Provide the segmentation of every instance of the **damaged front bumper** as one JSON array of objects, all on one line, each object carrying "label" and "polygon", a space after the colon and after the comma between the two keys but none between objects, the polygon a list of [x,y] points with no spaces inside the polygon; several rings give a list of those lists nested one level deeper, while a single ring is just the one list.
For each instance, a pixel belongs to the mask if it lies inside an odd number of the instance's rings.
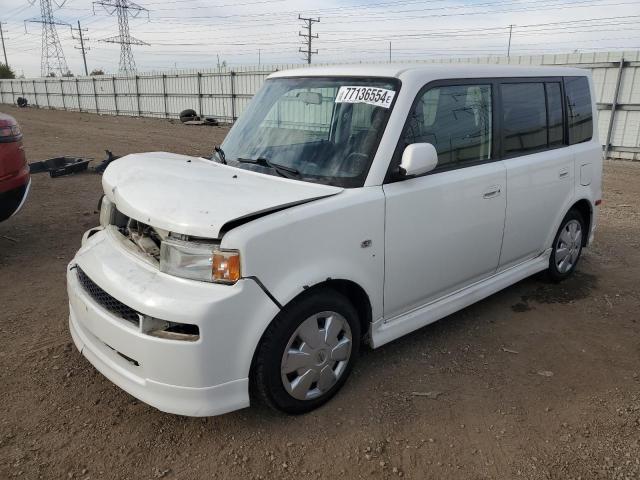
[{"label": "damaged front bumper", "polygon": [[[277,312],[277,307],[253,280],[243,279],[232,286],[211,284],[177,278],[160,272],[152,265],[131,253],[116,234],[107,230],[99,230],[85,237],[83,246],[68,267],[67,276],[70,311],[69,324],[74,343],[86,358],[111,381],[132,395],[162,411],[191,416],[212,416],[249,406],[248,379],[253,353],[265,328]],[[183,341],[173,338],[161,338],[148,334],[130,312],[137,312],[141,317],[179,324],[196,326],[199,334],[195,340]],[[86,288],[86,277],[98,287],[108,300],[102,301]]]}]

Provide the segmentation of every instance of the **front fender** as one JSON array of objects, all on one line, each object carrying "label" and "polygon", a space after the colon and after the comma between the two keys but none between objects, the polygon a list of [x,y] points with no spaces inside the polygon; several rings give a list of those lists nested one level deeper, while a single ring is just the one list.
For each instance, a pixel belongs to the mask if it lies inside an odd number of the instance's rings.
[{"label": "front fender", "polygon": [[384,243],[384,224],[385,206],[383,190],[380,186],[346,190],[339,194],[294,207],[265,216],[231,230],[222,238],[222,248],[240,249],[242,276],[247,277],[256,277],[281,305],[285,305],[309,287],[330,279],[350,280],[361,286],[370,299],[373,319],[381,318],[383,313]]}]

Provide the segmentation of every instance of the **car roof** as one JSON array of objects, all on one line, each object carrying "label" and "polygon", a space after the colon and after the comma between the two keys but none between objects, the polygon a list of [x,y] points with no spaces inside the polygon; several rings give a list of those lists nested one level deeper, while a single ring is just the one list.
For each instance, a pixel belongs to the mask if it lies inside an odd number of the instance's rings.
[{"label": "car roof", "polygon": [[589,76],[590,72],[584,69],[568,67],[482,64],[473,63],[455,64],[444,63],[422,64],[408,64],[383,63],[379,64],[350,64],[301,68],[276,72],[270,75],[269,78],[301,77],[315,76],[313,77],[341,76],[402,78],[406,76],[413,77],[423,75],[432,79],[499,77],[518,77],[555,76]]}]

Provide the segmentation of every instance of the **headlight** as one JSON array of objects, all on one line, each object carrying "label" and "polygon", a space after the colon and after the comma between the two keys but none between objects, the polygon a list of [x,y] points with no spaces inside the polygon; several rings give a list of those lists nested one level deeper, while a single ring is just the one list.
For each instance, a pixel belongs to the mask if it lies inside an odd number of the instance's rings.
[{"label": "headlight", "polygon": [[168,238],[161,242],[160,270],[165,273],[176,276],[201,281],[232,284],[240,280],[240,263],[239,252],[219,249],[219,245],[211,243],[185,241],[172,238]]},{"label": "headlight", "polygon": [[106,195],[103,195],[101,200],[100,211],[100,225],[103,227],[113,224],[116,209],[114,203],[110,201]]}]

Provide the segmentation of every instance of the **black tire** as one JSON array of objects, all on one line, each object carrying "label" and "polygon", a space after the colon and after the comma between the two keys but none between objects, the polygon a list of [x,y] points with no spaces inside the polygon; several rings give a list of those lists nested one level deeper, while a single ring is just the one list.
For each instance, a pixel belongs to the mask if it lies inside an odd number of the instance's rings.
[{"label": "black tire", "polygon": [[[342,293],[329,288],[316,290],[302,296],[283,308],[265,332],[256,352],[251,373],[251,393],[254,398],[274,409],[290,414],[299,414],[308,412],[319,407],[331,399],[345,383],[358,356],[361,337],[361,330],[357,312],[351,303]],[[300,325],[314,315],[325,311],[337,312],[347,321],[351,331],[351,351],[346,366],[332,387],[315,398],[303,400],[295,398],[285,388],[281,374],[281,366],[285,352],[290,340]]]},{"label": "black tire", "polygon": [[14,214],[22,202],[27,190],[27,184],[17,188],[0,194],[0,222],[8,219]]},{"label": "black tire", "polygon": [[180,118],[185,117],[193,117],[197,116],[197,112],[195,110],[191,109],[186,109],[182,111],[181,111],[179,115]]},{"label": "black tire", "polygon": [[199,120],[199,117],[194,109],[187,109],[182,111],[181,110],[179,117],[181,122],[184,123],[186,122]]},{"label": "black tire", "polygon": [[[551,255],[549,261],[549,267],[547,273],[548,277],[554,282],[559,282],[571,276],[575,270],[580,258],[585,240],[585,235],[588,235],[585,221],[580,212],[576,210],[570,210],[566,215],[561,223],[560,227],[554,238]],[[561,271],[558,264],[558,250],[561,246],[559,243],[560,236],[570,223],[579,222],[581,233],[581,240],[578,245],[572,247],[577,250],[577,254],[569,269],[565,271]]]}]

